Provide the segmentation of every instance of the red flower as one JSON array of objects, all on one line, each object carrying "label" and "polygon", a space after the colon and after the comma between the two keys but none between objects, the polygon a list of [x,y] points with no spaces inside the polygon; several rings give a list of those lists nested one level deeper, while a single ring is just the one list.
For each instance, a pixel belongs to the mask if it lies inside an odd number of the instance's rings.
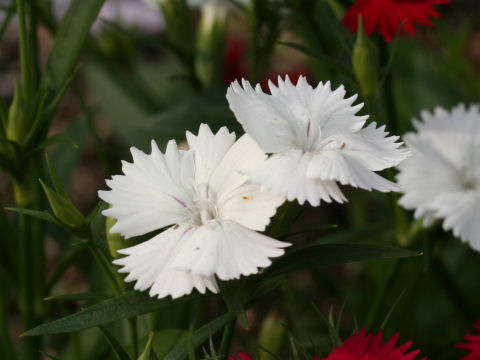
[{"label": "red flower", "polygon": [[224,69],[223,84],[230,85],[234,81],[247,77],[247,66],[246,59],[247,49],[247,45],[245,41],[239,38],[235,37],[230,37],[227,41],[224,62]]},{"label": "red flower", "polygon": [[[253,360],[247,353],[239,352],[240,359],[243,360]],[[234,357],[230,356],[229,355],[229,360],[237,360]]]},{"label": "red flower", "polygon": [[[467,334],[466,333],[465,338],[468,342],[469,343],[459,344],[454,345],[458,348],[460,348],[465,349],[470,351],[470,354],[469,354],[461,359],[464,360],[479,360],[480,358],[480,333],[478,334]],[[474,328],[478,331],[480,331],[480,320],[476,320],[478,321],[474,324]]]},{"label": "red flower", "polygon": [[372,334],[367,334],[365,329],[364,329],[345,340],[341,346],[332,350],[328,357],[322,360],[410,360],[414,360],[421,350],[417,350],[407,353],[413,342],[410,341],[396,348],[395,347],[399,337],[397,332],[392,338],[382,345],[383,332],[379,331],[375,336]]},{"label": "red flower", "polygon": [[361,15],[367,35],[371,35],[375,32],[379,31],[388,43],[393,40],[401,24],[405,21],[401,31],[402,35],[406,32],[412,36],[415,32],[415,27],[414,22],[429,26],[433,25],[430,19],[432,16],[437,18],[441,15],[434,9],[434,5],[449,3],[451,0],[357,0],[347,12],[342,20],[342,24],[352,32],[358,31],[358,17]]}]

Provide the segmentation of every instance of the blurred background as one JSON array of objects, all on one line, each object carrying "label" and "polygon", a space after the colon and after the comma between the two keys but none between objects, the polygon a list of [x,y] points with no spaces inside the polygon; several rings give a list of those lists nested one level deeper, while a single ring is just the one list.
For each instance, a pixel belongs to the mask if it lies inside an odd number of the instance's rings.
[{"label": "blurred background", "polygon": [[[359,93],[357,86],[330,61],[334,58],[342,66],[351,67],[351,49],[356,37],[341,27],[336,5],[347,8],[351,1],[303,0],[258,1],[255,8],[241,1],[226,1],[207,6],[201,1],[191,2],[187,13],[173,13],[166,2],[151,0],[106,0],[81,56],[79,73],[64,96],[50,130],[50,135],[66,132],[77,146],[60,144],[48,150],[55,171],[76,206],[84,213],[90,212],[98,202],[97,190],[105,188],[105,179],[120,171],[121,159],[130,159],[129,148],[133,146],[149,152],[151,138],[162,146],[171,138],[183,141],[186,129],[196,133],[201,122],[215,129],[225,125],[239,135],[242,131],[229,109],[225,96],[227,86],[236,79],[246,78],[267,88],[267,82],[288,74],[293,82],[302,74],[314,85],[320,81],[331,80],[334,88],[345,83],[348,95]],[[248,311],[251,328],[247,331],[238,324],[232,349],[255,349],[257,343],[290,359],[290,342],[297,342],[310,353],[327,354],[331,346],[328,329],[315,308],[338,319],[341,333],[347,337],[355,326],[378,330],[386,318],[385,330],[388,336],[399,330],[401,341],[414,340],[414,346],[433,359],[457,359],[462,352],[453,347],[480,314],[480,255],[448,233],[437,230],[427,243],[418,237],[408,246],[425,251],[425,256],[406,260],[375,261],[301,272],[282,282],[280,291],[266,297]],[[448,108],[460,102],[470,103],[480,100],[480,2],[476,0],[453,0],[451,4],[439,7],[441,18],[435,20],[433,27],[418,27],[414,37],[407,36],[387,45],[378,37],[373,38],[380,49],[387,47],[396,53],[391,66],[393,101],[390,109],[377,111],[375,121],[386,124],[392,110],[397,119],[393,133],[400,135],[411,129],[411,119],[419,116],[420,110],[442,106]],[[306,208],[297,220],[295,228],[313,230],[290,238],[296,244],[319,242],[368,242],[397,244],[394,219],[387,195],[344,189],[351,202],[344,205],[323,203],[319,208]],[[73,246],[71,237],[60,228],[48,225],[46,243],[46,278],[51,280],[47,296],[87,292],[102,293],[107,286],[90,254]],[[167,340],[155,345],[157,354],[165,353],[189,327],[192,317],[196,324],[204,324],[217,313],[221,303],[218,299],[203,299],[166,313],[140,317],[139,322],[155,322]],[[0,8],[0,94],[8,104],[13,98],[14,80],[20,78],[17,23],[12,2],[1,0]],[[108,346],[97,328],[76,333],[45,337],[44,349],[62,359],[90,359],[111,358]],[[45,66],[58,24],[69,5],[67,0],[39,1],[38,53],[41,67]],[[7,275],[2,281],[2,289],[9,301],[7,317],[8,328],[15,342],[22,330],[17,302]],[[48,320],[75,312],[85,306],[84,301],[49,301],[43,311]],[[13,204],[12,185],[5,174],[0,173],[1,196],[4,204]],[[76,259],[63,274],[54,273],[66,253]],[[99,217],[95,226],[101,237],[105,237],[103,220]],[[140,337],[144,343],[147,335],[139,324]],[[123,330],[114,328],[112,332],[121,334]]]}]

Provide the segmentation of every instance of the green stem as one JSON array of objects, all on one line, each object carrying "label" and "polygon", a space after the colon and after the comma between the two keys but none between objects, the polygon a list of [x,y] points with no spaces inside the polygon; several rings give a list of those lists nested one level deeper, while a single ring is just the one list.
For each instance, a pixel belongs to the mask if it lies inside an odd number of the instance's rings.
[{"label": "green stem", "polygon": [[[22,315],[22,324],[25,331],[34,327],[36,324],[34,312],[35,304],[34,267],[34,257],[32,251],[33,250],[29,231],[30,227],[29,216],[21,214],[19,216],[19,248],[20,258],[19,262],[20,300],[20,307]],[[38,359],[39,351],[38,337],[24,337],[23,342],[24,360],[34,360]]]},{"label": "green stem", "polygon": [[122,293],[121,288],[110,266],[110,265],[105,257],[98,249],[93,243],[93,239],[85,239],[85,243],[104,273],[116,296],[120,295]]},{"label": "green stem", "polygon": [[228,355],[233,336],[234,331],[236,322],[236,317],[225,326],[219,351],[219,355],[218,353],[220,359],[224,359],[228,358]]},{"label": "green stem", "polygon": [[[2,359],[9,360],[15,360],[15,356],[13,347],[9,332],[7,315],[8,303],[8,294],[4,289],[0,294],[0,351],[2,355]],[[0,274],[2,278],[2,284],[5,280],[3,274]]]},{"label": "green stem", "polygon": [[375,323],[377,319],[380,308],[384,301],[393,283],[399,272],[400,268],[400,262],[398,259],[394,259],[392,264],[389,269],[388,273],[380,290],[375,298],[373,303],[368,312],[367,317],[365,323],[365,328],[372,330]]},{"label": "green stem", "polygon": [[25,102],[26,100],[27,105],[31,105],[31,83],[30,64],[28,48],[27,32],[26,28],[25,15],[25,0],[16,0],[17,7],[17,11],[19,27],[19,42],[20,58],[21,72],[23,95]]},{"label": "green stem", "polygon": [[128,321],[130,332],[131,341],[133,350],[133,358],[136,359],[138,358],[138,351],[139,353],[138,347],[138,343],[137,338],[138,340],[137,331],[137,324],[136,317],[132,317],[134,318],[129,318]]},{"label": "green stem", "polygon": [[31,64],[30,68],[31,70],[32,90],[32,94],[35,94],[39,81],[40,68],[38,55],[39,53],[38,48],[37,25],[37,10],[35,2],[37,0],[29,0],[29,18],[30,22],[29,26],[30,44]]}]

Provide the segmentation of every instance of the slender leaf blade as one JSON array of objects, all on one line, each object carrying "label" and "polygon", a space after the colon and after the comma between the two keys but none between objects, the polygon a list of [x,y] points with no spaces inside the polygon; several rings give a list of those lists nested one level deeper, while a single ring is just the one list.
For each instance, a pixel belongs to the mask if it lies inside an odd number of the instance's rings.
[{"label": "slender leaf blade", "polygon": [[196,348],[209,338],[210,335],[215,333],[221,329],[229,322],[233,320],[236,316],[233,312],[228,312],[224,314],[216,318],[216,319],[193,332],[192,339],[186,338],[179,342],[164,358],[164,360],[183,360],[188,356],[189,352],[189,341],[192,341],[193,347]]},{"label": "slender leaf blade", "polygon": [[59,223],[55,217],[48,212],[47,211],[29,210],[31,209],[22,208],[6,207],[3,209],[16,212],[21,214],[30,216],[44,220],[59,225]]},{"label": "slender leaf blade", "polygon": [[57,94],[68,80],[74,68],[77,58],[93,24],[105,0],[91,0],[87,1],[81,0],[73,0],[70,5],[65,16],[59,26],[53,47],[48,59],[44,75],[41,80],[40,89],[40,93],[49,92],[52,94]]},{"label": "slender leaf blade", "polygon": [[103,326],[99,326],[99,328],[107,340],[114,352],[118,360],[131,360],[131,359],[128,354],[115,337]]},{"label": "slender leaf blade", "polygon": [[132,291],[114,298],[98,303],[79,312],[38,326],[25,332],[22,336],[33,336],[73,332],[105,324],[122,319],[140,315],[168,308],[172,306],[181,305],[198,298],[198,294],[187,296],[177,300],[165,299],[159,300],[151,297],[145,292]]}]

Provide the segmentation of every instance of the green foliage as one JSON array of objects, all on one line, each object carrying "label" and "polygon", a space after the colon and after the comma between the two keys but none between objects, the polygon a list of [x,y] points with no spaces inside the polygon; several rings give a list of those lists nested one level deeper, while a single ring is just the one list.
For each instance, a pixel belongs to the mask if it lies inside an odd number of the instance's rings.
[{"label": "green foliage", "polygon": [[145,292],[132,291],[94,305],[74,314],[39,326],[26,332],[23,336],[33,336],[71,332],[89,328],[105,324],[122,319],[166,309],[183,304],[198,298],[198,294],[184,297],[174,302],[170,299],[159,300],[151,297]]}]

